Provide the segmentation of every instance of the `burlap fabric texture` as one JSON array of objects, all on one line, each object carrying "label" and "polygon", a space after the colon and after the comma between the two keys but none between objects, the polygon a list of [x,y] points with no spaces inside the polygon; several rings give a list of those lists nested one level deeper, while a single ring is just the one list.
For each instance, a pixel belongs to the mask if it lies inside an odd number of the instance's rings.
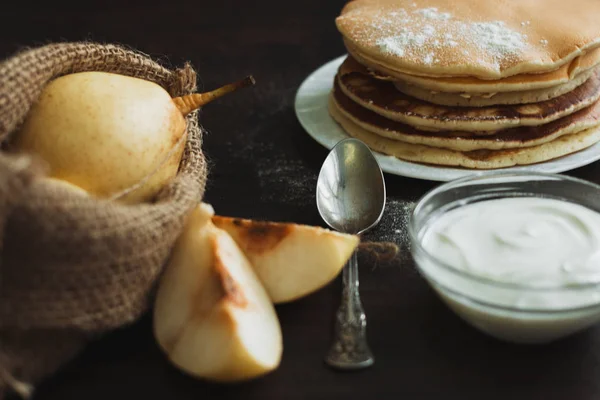
[{"label": "burlap fabric texture", "polygon": [[[111,201],[75,195],[40,178],[45,172],[43,164],[27,156],[14,156],[4,151],[0,152],[0,399],[13,390],[27,396],[36,383],[55,372],[96,336],[135,321],[148,309],[152,291],[188,214],[203,197],[206,179],[206,164],[201,148],[202,134],[195,111],[187,117],[188,129],[187,143],[178,175],[153,202],[130,206]],[[23,51],[0,63],[0,140],[5,144],[19,126],[47,83],[58,76],[83,71],[106,71],[145,79],[163,86],[173,97],[191,93],[196,90],[196,75],[190,65],[172,72],[145,55],[119,46],[93,43],[58,43]]]}]

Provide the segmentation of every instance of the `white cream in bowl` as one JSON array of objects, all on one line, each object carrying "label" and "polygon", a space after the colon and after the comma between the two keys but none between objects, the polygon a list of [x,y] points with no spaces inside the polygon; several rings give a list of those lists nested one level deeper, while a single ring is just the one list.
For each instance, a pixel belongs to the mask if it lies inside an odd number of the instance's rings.
[{"label": "white cream in bowl", "polygon": [[421,251],[415,252],[415,258],[421,270],[445,302],[464,319],[480,329],[498,338],[515,342],[530,343],[548,342],[590,326],[600,319],[600,214],[583,206],[562,200],[539,197],[508,197],[466,204],[434,216],[419,232]]}]

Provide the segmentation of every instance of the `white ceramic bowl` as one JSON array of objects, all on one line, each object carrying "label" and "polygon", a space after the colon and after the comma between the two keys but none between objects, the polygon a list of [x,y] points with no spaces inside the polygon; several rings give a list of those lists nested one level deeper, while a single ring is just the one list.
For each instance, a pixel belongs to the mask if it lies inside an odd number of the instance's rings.
[{"label": "white ceramic bowl", "polygon": [[600,213],[600,186],[581,180],[561,175],[530,173],[508,173],[498,172],[484,175],[474,175],[447,183],[439,186],[422,197],[412,212],[409,227],[412,254],[420,272],[445,303],[459,316],[476,328],[498,339],[520,343],[546,343],[585,329],[600,321],[600,281],[587,282],[573,285],[534,287],[521,282],[511,283],[499,282],[470,274],[445,263],[428,252],[422,245],[421,239],[428,224],[443,213],[479,201],[521,196],[546,197],[573,202]]}]

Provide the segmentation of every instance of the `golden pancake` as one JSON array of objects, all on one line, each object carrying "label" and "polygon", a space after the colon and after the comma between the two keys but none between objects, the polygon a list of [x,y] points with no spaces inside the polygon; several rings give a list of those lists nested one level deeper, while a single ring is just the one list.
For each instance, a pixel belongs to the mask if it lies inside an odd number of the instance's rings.
[{"label": "golden pancake", "polygon": [[560,96],[572,91],[588,80],[592,75],[600,70],[600,67],[595,67],[579,74],[573,79],[565,83],[552,87],[525,91],[507,92],[501,92],[485,94],[449,93],[433,91],[409,84],[398,81],[392,82],[399,91],[418,99],[439,105],[465,107],[483,107],[495,105],[511,105],[536,103],[546,101]]},{"label": "golden pancake", "polygon": [[468,76],[483,79],[498,79],[520,74],[547,72],[555,70],[600,45],[600,25],[597,20],[600,13],[600,0],[534,0],[502,1],[462,0],[458,1],[438,0],[354,0],[345,5],[335,24],[344,38],[362,54],[395,71],[413,75],[437,77],[453,77]]},{"label": "golden pancake", "polygon": [[436,105],[419,100],[399,92],[392,83],[375,79],[368,75],[362,66],[349,57],[340,67],[337,82],[345,94],[358,104],[388,119],[401,122],[420,129],[434,130],[485,131],[494,131],[521,126],[537,126],[559,119],[591,105],[600,98],[600,72],[574,90],[557,98],[535,104],[519,105],[505,105],[486,107],[452,107]]},{"label": "golden pancake", "polygon": [[445,131],[433,132],[420,130],[404,124],[387,119],[356,104],[336,86],[333,91],[333,101],[338,113],[353,123],[369,132],[384,137],[409,143],[462,151],[468,151],[485,149],[490,150],[495,150],[536,146],[554,140],[559,137],[592,128],[600,125],[600,101],[581,111],[545,125],[534,127],[524,127],[501,130],[488,135],[478,135],[477,133],[460,131]]},{"label": "golden pancake", "polygon": [[600,128],[596,127],[573,134],[562,136],[555,140],[537,146],[514,149],[496,150],[479,150],[463,152],[409,143],[383,137],[367,131],[346,118],[338,112],[334,103],[330,101],[329,108],[331,115],[342,127],[349,136],[354,137],[362,141],[374,151],[389,155],[406,161],[443,166],[465,167],[472,169],[495,169],[520,165],[527,165],[547,161],[576,152],[591,146],[600,141]]},{"label": "golden pancake", "polygon": [[401,73],[389,69],[366,56],[361,55],[346,42],[346,46],[349,54],[362,64],[369,68],[370,73],[378,79],[396,81],[406,84],[411,84],[419,88],[448,93],[465,93],[473,95],[479,94],[485,96],[491,93],[524,91],[548,88],[567,83],[600,64],[600,48],[594,49],[587,53],[577,57],[568,63],[553,71],[542,73],[521,74],[495,80],[485,80],[472,77],[425,77]]}]

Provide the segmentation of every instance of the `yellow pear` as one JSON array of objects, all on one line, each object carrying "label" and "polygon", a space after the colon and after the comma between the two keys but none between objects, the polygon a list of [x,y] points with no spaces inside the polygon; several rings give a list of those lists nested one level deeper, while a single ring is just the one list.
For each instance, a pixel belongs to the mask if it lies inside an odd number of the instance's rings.
[{"label": "yellow pear", "polygon": [[[32,152],[40,156],[49,164],[51,177],[64,180],[100,197],[109,197],[135,185],[155,169],[159,169],[143,186],[121,199],[126,202],[136,202],[145,200],[152,196],[176,174],[184,146],[185,120],[167,92],[157,84],[144,80],[111,73],[95,72],[85,72],[63,76],[49,83],[30,112],[14,143],[18,150]],[[161,167],[159,165],[177,144],[172,154]]]},{"label": "yellow pear", "polygon": [[316,291],[331,282],[340,272],[358,245],[359,236],[343,234],[318,227],[286,223],[281,223],[215,216],[211,219],[215,225],[229,233],[247,257],[274,303],[282,303],[298,299]]},{"label": "yellow pear", "polygon": [[282,337],[280,325],[272,303],[245,256],[227,233],[213,225],[210,219],[213,214],[213,208],[203,203],[194,211],[177,243],[170,260],[160,281],[154,308],[154,335],[159,345],[173,364],[188,374],[211,381],[226,382],[243,381],[259,377],[277,368],[280,362],[282,353]]},{"label": "yellow pear", "polygon": [[37,154],[49,164],[51,177],[67,181],[98,197],[115,198],[126,203],[136,203],[149,200],[176,176],[186,141],[186,122],[184,115],[224,94],[254,82],[251,78],[208,93],[191,95],[173,99],[160,85],[149,81],[117,74],[101,72],[82,72],[63,76],[49,82],[30,111],[22,127],[15,137],[13,147],[17,150]]}]

